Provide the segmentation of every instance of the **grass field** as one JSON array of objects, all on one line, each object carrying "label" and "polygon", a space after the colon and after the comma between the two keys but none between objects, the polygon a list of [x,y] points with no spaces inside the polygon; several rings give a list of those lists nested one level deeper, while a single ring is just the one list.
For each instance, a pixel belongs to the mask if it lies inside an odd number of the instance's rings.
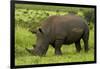
[{"label": "grass field", "polygon": [[32,34],[32,33],[28,31],[29,30],[18,26],[17,28],[16,26],[15,33],[15,65],[28,65],[39,64],[43,64],[58,63],[62,63],[75,62],[79,62],[90,61],[94,61],[94,30],[91,30],[90,32],[89,45],[89,49],[90,49],[88,53],[85,53],[83,47],[83,41],[81,41],[82,49],[83,50],[79,53],[76,52],[75,46],[74,44],[68,45],[63,45],[61,49],[63,54],[64,55],[58,56],[57,57],[54,53],[54,50],[50,45],[48,50],[46,56],[43,57],[35,56],[32,55],[25,50],[25,48],[32,48],[32,45],[36,43],[36,38],[35,34]]}]

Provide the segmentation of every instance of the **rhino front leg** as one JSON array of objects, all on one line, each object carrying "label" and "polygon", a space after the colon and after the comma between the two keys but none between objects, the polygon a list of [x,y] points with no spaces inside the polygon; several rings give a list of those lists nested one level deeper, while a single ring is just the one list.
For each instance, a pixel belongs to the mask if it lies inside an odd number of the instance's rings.
[{"label": "rhino front leg", "polygon": [[54,46],[55,44],[54,48],[55,46],[55,54],[57,55],[61,55],[62,54],[61,50],[62,40],[56,40]]}]

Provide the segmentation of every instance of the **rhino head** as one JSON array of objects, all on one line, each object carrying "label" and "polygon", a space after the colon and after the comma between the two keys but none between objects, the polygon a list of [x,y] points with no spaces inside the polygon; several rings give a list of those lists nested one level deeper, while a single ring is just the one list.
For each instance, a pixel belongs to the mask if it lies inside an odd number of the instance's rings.
[{"label": "rhino head", "polygon": [[46,36],[44,31],[42,31],[44,30],[40,28],[35,32],[36,34],[37,40],[36,41],[36,45],[33,45],[33,48],[31,49],[26,48],[27,51],[32,54],[36,56],[42,56],[46,54],[49,44],[49,42],[47,36]]}]

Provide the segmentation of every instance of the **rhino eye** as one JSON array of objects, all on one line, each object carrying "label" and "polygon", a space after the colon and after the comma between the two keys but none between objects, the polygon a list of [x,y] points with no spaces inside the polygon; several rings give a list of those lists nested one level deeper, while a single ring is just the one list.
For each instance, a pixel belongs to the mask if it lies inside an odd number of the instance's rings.
[{"label": "rhino eye", "polygon": [[39,32],[43,33],[42,29],[40,28],[39,27]]}]

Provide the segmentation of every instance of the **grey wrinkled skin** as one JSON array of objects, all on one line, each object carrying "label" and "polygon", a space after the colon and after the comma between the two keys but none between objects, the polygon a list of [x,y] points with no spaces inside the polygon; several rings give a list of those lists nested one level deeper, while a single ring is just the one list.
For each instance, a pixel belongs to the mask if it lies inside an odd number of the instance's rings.
[{"label": "grey wrinkled skin", "polygon": [[48,51],[49,44],[51,44],[55,50],[55,54],[57,55],[61,55],[62,54],[61,49],[61,48],[63,44],[68,44],[66,45],[70,44],[75,43],[76,51],[79,52],[80,52],[81,48],[80,41],[82,38],[84,43],[84,48],[85,52],[88,52],[89,48],[88,47],[89,31],[89,29],[87,23],[84,19],[80,17],[75,15],[69,15],[71,14],[64,16],[51,16],[44,20],[41,26],[41,28],[39,28],[36,32],[37,41],[36,42],[36,46],[34,48],[30,49],[26,49],[27,51],[32,53],[34,55],[41,56],[46,55],[47,49]]}]

